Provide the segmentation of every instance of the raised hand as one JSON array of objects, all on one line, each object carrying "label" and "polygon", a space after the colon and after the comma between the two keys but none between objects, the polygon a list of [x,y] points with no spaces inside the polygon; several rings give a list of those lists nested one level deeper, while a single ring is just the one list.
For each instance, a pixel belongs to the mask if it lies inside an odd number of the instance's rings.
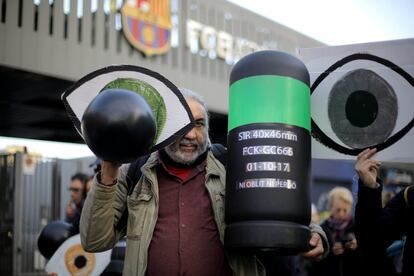
[{"label": "raised hand", "polygon": [[371,159],[371,157],[378,151],[374,148],[372,149],[366,149],[359,154],[356,161],[355,166],[355,170],[357,173],[360,179],[364,184],[366,186],[372,188],[376,188],[376,179],[378,175],[378,171],[381,164],[379,161]]},{"label": "raised hand", "polygon": [[112,185],[117,178],[118,173],[118,169],[121,165],[120,163],[116,163],[102,160],[101,163],[101,183],[105,185]]}]

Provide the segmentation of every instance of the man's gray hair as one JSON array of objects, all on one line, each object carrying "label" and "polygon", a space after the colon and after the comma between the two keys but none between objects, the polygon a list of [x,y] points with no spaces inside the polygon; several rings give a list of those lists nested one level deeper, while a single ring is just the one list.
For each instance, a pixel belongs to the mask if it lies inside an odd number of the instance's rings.
[{"label": "man's gray hair", "polygon": [[207,130],[209,130],[209,114],[206,102],[205,101],[202,97],[202,96],[189,89],[185,88],[179,88],[180,91],[184,97],[185,98],[189,98],[199,103],[203,108],[205,112],[205,122]]}]

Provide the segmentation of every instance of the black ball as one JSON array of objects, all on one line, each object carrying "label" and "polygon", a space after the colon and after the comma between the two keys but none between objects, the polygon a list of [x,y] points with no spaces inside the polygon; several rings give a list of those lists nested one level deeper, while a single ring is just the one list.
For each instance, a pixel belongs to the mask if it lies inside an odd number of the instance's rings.
[{"label": "black ball", "polygon": [[156,132],[156,123],[151,108],[142,96],[132,91],[123,89],[106,89],[96,96],[86,109],[82,119],[82,132],[86,143],[94,154],[103,160],[121,163],[130,163],[138,157],[146,154],[150,151]]},{"label": "black ball", "polygon": [[52,221],[43,228],[38,239],[38,248],[40,252],[45,258],[50,259],[56,251],[61,245],[64,241],[73,235],[73,229],[72,224],[68,223],[64,221]]}]

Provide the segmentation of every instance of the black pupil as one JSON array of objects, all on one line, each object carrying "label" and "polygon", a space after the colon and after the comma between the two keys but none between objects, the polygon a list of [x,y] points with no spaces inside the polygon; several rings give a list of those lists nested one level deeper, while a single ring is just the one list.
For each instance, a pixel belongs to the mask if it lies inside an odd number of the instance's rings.
[{"label": "black pupil", "polygon": [[87,261],[87,259],[83,256],[77,256],[74,261],[75,266],[80,269],[81,268],[82,268],[86,265]]},{"label": "black pupil", "polygon": [[346,104],[346,116],[350,123],[355,126],[360,127],[366,127],[374,122],[377,116],[378,112],[378,104],[376,99],[374,95],[366,91],[354,91],[348,98]]}]

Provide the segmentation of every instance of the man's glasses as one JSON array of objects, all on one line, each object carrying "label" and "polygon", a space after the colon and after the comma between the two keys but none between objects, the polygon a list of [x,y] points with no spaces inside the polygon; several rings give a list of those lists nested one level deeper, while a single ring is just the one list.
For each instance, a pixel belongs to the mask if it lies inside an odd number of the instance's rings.
[{"label": "man's glasses", "polygon": [[68,190],[72,192],[76,192],[77,193],[81,191],[79,190],[81,189],[77,188],[70,187]]}]

